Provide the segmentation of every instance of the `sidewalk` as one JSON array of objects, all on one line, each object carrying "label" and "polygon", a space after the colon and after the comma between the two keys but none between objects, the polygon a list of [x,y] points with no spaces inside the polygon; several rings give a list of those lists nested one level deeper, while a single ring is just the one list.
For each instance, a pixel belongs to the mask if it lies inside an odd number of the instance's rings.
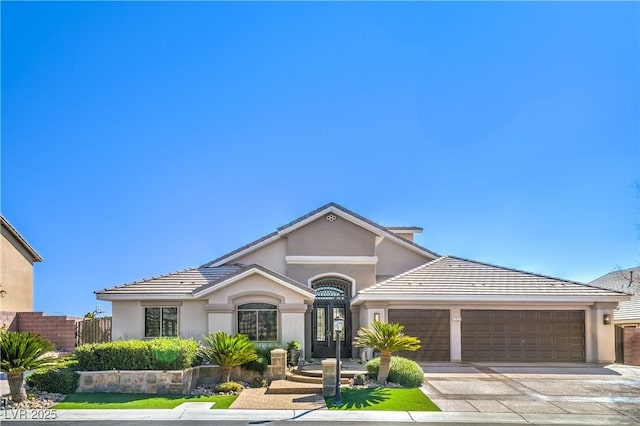
[{"label": "sidewalk", "polygon": [[[336,411],[323,409],[309,410],[214,410],[192,407],[184,409],[180,406],[170,410],[51,410],[51,416],[55,415],[55,419],[50,418],[49,421],[103,421],[107,419],[112,422],[149,420],[162,421],[245,421],[255,423],[278,421],[373,422],[379,423],[388,422],[439,422],[489,424],[554,424],[577,425],[636,425],[634,421],[628,417],[620,415],[534,414],[496,413],[432,412],[368,411]],[[32,416],[41,414],[34,410],[11,410],[1,413],[0,422],[33,421]]]}]

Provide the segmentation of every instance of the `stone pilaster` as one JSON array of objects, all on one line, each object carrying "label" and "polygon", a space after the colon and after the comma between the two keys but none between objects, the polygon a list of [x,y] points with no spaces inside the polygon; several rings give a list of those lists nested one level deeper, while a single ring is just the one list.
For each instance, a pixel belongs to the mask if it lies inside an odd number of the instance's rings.
[{"label": "stone pilaster", "polygon": [[335,358],[329,358],[321,361],[322,367],[322,378],[323,396],[326,397],[334,396],[336,392],[336,368],[337,362]]},{"label": "stone pilaster", "polygon": [[287,354],[286,350],[282,349],[275,349],[271,351],[271,361],[273,380],[282,380],[286,378],[287,358]]}]

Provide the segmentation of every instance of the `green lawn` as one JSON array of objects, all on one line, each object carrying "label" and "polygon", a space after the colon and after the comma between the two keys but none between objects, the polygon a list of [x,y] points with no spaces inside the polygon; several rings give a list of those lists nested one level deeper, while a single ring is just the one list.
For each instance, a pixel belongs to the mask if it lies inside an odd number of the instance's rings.
[{"label": "green lawn", "polygon": [[227,409],[237,397],[236,395],[202,396],[188,395],[160,395],[138,394],[104,393],[76,393],[67,395],[64,401],[54,406],[55,409],[171,409],[185,402],[216,402],[211,409]]},{"label": "green lawn", "polygon": [[325,398],[328,409],[333,410],[361,410],[384,411],[440,411],[436,405],[418,389],[414,388],[385,388],[380,387],[376,388],[342,389],[342,398],[343,404],[337,407],[333,407],[334,397]]}]

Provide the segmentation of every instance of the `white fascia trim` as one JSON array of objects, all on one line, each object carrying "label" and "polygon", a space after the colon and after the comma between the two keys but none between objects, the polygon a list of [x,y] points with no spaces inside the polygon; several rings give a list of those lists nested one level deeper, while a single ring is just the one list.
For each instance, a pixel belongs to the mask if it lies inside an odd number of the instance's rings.
[{"label": "white fascia trim", "polygon": [[111,301],[126,300],[192,300],[193,298],[190,294],[170,293],[138,293],[134,294],[99,294],[95,296],[99,300]]},{"label": "white fascia trim", "polygon": [[601,297],[587,296],[542,296],[530,297],[519,295],[508,295],[498,296],[494,295],[472,296],[466,296],[444,295],[440,296],[432,295],[408,295],[404,297],[397,295],[370,295],[366,294],[360,294],[352,300],[352,304],[359,304],[368,301],[390,301],[398,302],[409,301],[413,302],[420,301],[431,301],[464,302],[473,303],[477,302],[484,303],[502,302],[533,303],[541,302],[548,303],[563,303],[576,302],[592,304],[599,302],[618,302],[626,299],[622,296]]},{"label": "white fascia trim", "polygon": [[378,260],[378,256],[286,256],[285,260],[287,264],[363,264],[377,264]]},{"label": "white fascia trim", "polygon": [[398,234],[411,234],[422,233],[423,231],[424,230],[419,230],[407,228],[386,228],[388,229],[392,232]]},{"label": "white fascia trim", "polygon": [[215,267],[223,265],[243,256],[251,252],[267,245],[279,239],[280,237],[279,235],[275,235],[247,248],[239,252],[224,258],[217,262],[211,265],[210,267]]},{"label": "white fascia trim", "polygon": [[287,282],[271,275],[267,274],[260,270],[255,268],[253,268],[218,284],[194,294],[195,299],[214,292],[245,278],[255,273],[260,275],[266,278],[300,294],[304,296],[313,298],[314,294],[310,292],[307,292],[302,289]]}]

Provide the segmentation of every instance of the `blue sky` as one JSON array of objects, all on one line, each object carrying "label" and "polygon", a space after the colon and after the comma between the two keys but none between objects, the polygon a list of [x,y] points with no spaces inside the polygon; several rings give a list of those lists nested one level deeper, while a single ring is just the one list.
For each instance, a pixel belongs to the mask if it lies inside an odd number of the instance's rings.
[{"label": "blue sky", "polygon": [[35,310],[79,316],[95,308],[94,290],[200,265],[261,236],[332,200],[383,225],[418,225],[425,229],[416,241],[434,251],[581,281],[589,281],[616,268],[636,266],[640,261],[639,243],[640,123],[640,3],[509,3],[336,3],[2,2],[1,134],[1,209],[5,216],[45,259],[35,266]]}]

